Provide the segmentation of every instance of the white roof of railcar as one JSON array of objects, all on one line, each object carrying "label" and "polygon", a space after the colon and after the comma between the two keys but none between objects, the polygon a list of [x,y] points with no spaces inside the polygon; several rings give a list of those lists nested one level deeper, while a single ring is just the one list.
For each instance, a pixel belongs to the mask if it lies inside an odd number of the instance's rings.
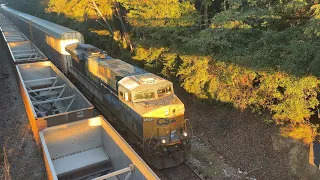
[{"label": "white roof of railcar", "polygon": [[6,6],[2,6],[2,8],[13,13],[22,18],[26,20],[27,20],[31,21],[32,19],[37,18],[37,17],[27,14],[23,13],[7,7]]},{"label": "white roof of railcar", "polygon": [[160,86],[171,82],[165,79],[151,73],[146,73],[144,74],[139,74],[126,77],[125,77],[119,81],[120,86],[121,85],[128,90],[133,90],[141,86],[142,87],[147,87],[143,85],[152,85],[153,87],[157,87],[159,84]]},{"label": "white roof of railcar", "polygon": [[141,69],[123,61],[118,59],[110,59],[112,60],[99,61],[100,65],[109,67],[111,71],[115,72],[120,75],[124,77],[129,75],[131,74],[135,74],[148,73],[142,69]]},{"label": "white roof of railcar", "polygon": [[57,38],[62,38],[63,35],[69,33],[80,34],[79,32],[66,27],[61,26],[57,24],[47,21],[31,15],[17,11],[13,9],[9,8],[5,6],[2,6],[3,9],[11,12],[24,19],[28,21],[32,21],[34,25],[50,34],[51,35]]}]

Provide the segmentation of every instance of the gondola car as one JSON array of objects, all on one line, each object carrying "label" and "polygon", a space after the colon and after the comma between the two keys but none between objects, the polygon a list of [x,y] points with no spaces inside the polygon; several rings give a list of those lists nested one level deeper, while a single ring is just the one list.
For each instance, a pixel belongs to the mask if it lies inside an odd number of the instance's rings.
[{"label": "gondola car", "polygon": [[142,148],[145,159],[156,168],[161,169],[176,166],[188,159],[191,145],[191,135],[188,121],[184,119],[184,105],[174,93],[173,84],[169,81],[118,59],[114,59],[110,57],[103,51],[91,45],[75,43],[71,45],[66,46],[66,51],[70,53],[73,59],[70,69],[70,73],[80,84],[86,91],[88,95],[97,107],[107,114],[106,111],[113,114],[116,118],[113,122],[121,121],[137,138]]}]

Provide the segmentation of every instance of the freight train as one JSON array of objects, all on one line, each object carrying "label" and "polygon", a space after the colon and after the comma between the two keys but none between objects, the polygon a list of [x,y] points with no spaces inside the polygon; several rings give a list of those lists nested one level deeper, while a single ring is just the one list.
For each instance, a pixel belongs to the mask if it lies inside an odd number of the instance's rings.
[{"label": "freight train", "polygon": [[63,27],[41,19],[12,9],[2,5],[1,9],[2,13],[18,27],[40,50],[44,52],[55,65],[77,83],[82,89],[82,91],[105,116],[114,123],[123,125],[129,136],[143,151],[143,155],[148,162],[158,169],[166,168],[176,166],[187,160],[189,156],[191,147],[191,128],[188,120],[184,119],[184,105],[174,93],[173,84],[169,81],[118,59],[115,59],[107,55],[107,53],[91,45],[83,44],[83,37],[79,32]]},{"label": "freight train", "polygon": [[0,29],[13,61],[17,71],[22,97],[35,139],[39,146],[42,150],[48,179],[53,180],[82,180],[89,179],[100,180],[104,179],[121,180],[160,180],[157,176],[105,119],[101,116],[94,117],[93,112],[93,107],[89,101],[85,98],[60,70],[51,63],[36,46],[7,19],[0,12]]}]

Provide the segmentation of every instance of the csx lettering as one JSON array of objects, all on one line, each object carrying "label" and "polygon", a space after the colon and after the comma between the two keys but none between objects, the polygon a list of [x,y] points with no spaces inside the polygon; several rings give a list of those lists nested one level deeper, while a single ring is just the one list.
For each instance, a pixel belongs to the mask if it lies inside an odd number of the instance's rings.
[{"label": "csx lettering", "polygon": [[177,121],[174,119],[166,119],[168,118],[165,119],[161,118],[157,120],[157,124],[161,126],[170,124],[171,122],[171,124]]}]

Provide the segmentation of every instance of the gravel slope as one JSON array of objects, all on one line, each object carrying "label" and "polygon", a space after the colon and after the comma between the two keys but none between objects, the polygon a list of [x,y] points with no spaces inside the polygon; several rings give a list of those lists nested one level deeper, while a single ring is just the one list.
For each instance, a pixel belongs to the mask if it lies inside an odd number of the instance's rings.
[{"label": "gravel slope", "polygon": [[[29,180],[36,180],[46,179],[46,177],[44,165],[40,151],[37,149],[27,117],[17,81],[15,70],[12,61],[9,57],[8,50],[4,41],[1,36],[0,41],[0,115],[0,179],[4,179],[7,173],[3,171],[9,168],[9,172],[13,180],[20,179]],[[7,163],[3,163],[6,161],[7,159]]]},{"label": "gravel slope", "polygon": [[270,120],[270,115],[254,113],[247,111],[241,112],[226,104],[213,103],[211,106],[204,103],[195,103],[194,98],[189,94],[185,92],[182,88],[176,87],[176,92],[184,103],[186,108],[186,116],[190,121],[193,127],[194,135],[193,157],[201,161],[198,166],[206,166],[212,168],[208,170],[204,170],[214,175],[214,179],[264,179],[268,180],[271,179],[284,180],[288,179],[292,180],[299,179],[290,172],[290,168],[288,154],[288,150],[280,151],[273,150],[272,136],[278,134],[278,129],[273,123],[267,124],[263,120]]}]

